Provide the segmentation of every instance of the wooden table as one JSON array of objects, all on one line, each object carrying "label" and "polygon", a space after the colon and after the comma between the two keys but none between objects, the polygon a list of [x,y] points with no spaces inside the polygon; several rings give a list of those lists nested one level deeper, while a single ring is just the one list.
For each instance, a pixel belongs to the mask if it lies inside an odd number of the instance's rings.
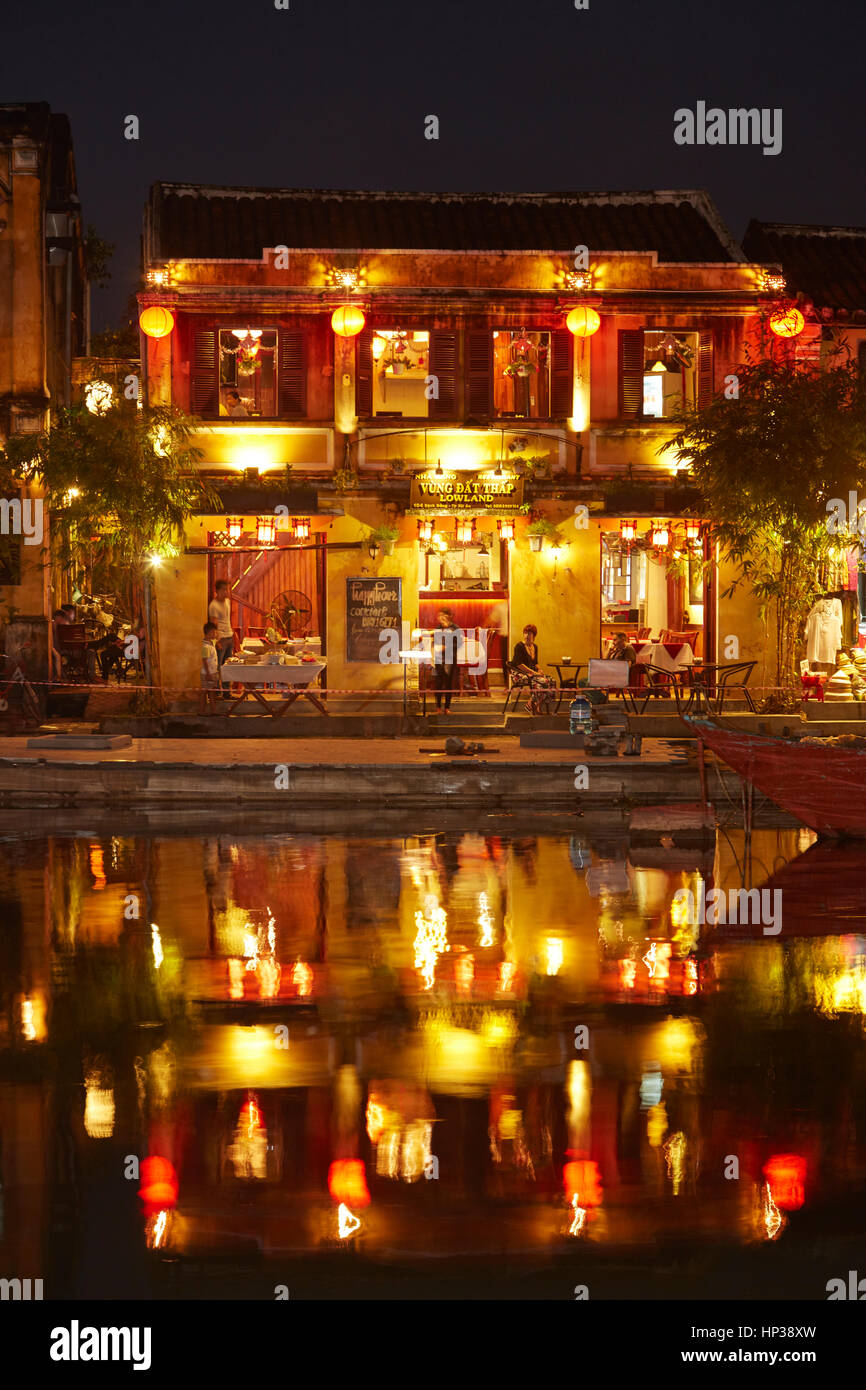
[{"label": "wooden table", "polygon": [[[558,713],[561,705],[565,690],[570,688],[576,691],[580,672],[584,667],[586,663],[547,663],[549,668],[557,672],[558,698],[555,712]],[[563,671],[573,674],[571,679],[562,675]]]},{"label": "wooden table", "polygon": [[[229,716],[246,699],[253,698],[274,718],[282,717],[295,701],[303,697],[309,700],[323,714],[327,715],[328,711],[320,697],[307,688],[322,672],[326,666],[325,660],[294,666],[287,666],[275,664],[236,664],[224,663],[220,672],[223,682],[227,684],[240,684],[245,687],[226,712]],[[260,687],[266,685],[296,687],[283,699],[277,702],[266,700]]]}]

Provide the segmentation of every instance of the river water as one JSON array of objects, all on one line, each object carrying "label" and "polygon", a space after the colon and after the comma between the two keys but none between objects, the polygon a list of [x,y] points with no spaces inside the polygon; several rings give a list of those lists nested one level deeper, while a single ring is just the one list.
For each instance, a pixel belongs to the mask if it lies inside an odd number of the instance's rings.
[{"label": "river water", "polygon": [[[632,845],[622,831],[564,817],[559,824],[492,818],[438,830],[428,816],[385,828],[347,816],[343,828],[285,832],[221,818],[211,835],[201,825],[114,833],[108,825],[6,827],[0,865],[0,951],[3,993],[0,1092],[0,1276],[44,1279],[46,1297],[160,1297],[359,1296],[570,1297],[578,1279],[597,1297],[823,1297],[826,1280],[846,1272],[863,1237],[866,1166],[866,904],[859,851],[815,845],[808,831],[722,832],[704,849]],[[699,910],[714,889],[725,896],[726,920]]]}]

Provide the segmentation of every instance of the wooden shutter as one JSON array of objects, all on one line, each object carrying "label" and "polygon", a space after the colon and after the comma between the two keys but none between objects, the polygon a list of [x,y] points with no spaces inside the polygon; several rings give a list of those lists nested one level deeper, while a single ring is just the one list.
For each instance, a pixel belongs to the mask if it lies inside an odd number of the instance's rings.
[{"label": "wooden shutter", "polygon": [[643,330],[639,329],[619,330],[618,342],[619,418],[637,418],[642,412],[644,356]]},{"label": "wooden shutter", "polygon": [[703,332],[699,336],[698,349],[697,380],[697,403],[698,409],[703,409],[708,406],[714,394],[713,333]]},{"label": "wooden shutter", "polygon": [[281,418],[303,418],[306,413],[306,380],[305,337],[304,332],[299,330],[286,330],[281,328],[278,332],[279,352],[278,368],[279,414]]},{"label": "wooden shutter", "polygon": [[212,329],[196,329],[193,334],[192,372],[191,381],[191,410],[193,414],[208,417],[218,416],[219,404],[217,348],[217,333]]},{"label": "wooden shutter", "polygon": [[458,336],[455,332],[431,331],[429,349],[429,374],[438,378],[438,399],[434,397],[429,402],[429,417],[435,419],[457,420],[457,379],[458,357]]},{"label": "wooden shutter", "polygon": [[573,406],[573,336],[568,330],[556,330],[550,334],[551,348],[550,410],[551,418],[571,417]]},{"label": "wooden shutter", "polygon": [[373,377],[374,363],[372,355],[372,345],[373,331],[365,328],[358,338],[356,366],[356,413],[359,418],[367,419],[373,415]]},{"label": "wooden shutter", "polygon": [[493,344],[492,331],[474,331],[466,333],[466,378],[465,415],[482,419],[488,418],[493,412],[492,388],[493,368]]}]

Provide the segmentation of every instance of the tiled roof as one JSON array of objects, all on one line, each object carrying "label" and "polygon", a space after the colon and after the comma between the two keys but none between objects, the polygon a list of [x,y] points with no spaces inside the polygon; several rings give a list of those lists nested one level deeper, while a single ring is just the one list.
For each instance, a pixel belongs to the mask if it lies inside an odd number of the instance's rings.
[{"label": "tiled roof", "polygon": [[749,225],[743,243],[748,259],[754,262],[780,264],[786,277],[788,293],[808,297],[818,309],[824,308],[848,314],[866,314],[866,228],[823,226],[806,226],[764,223],[753,220]]},{"label": "tiled roof", "polygon": [[567,252],[576,245],[586,244],[591,252],[655,251],[662,262],[718,263],[744,260],[708,194],[702,191],[611,193],[478,194],[292,190],[218,187],[160,183],[152,187],[147,211],[145,244],[150,261],[174,259],[261,259],[263,249],[281,245],[297,250],[361,251],[366,250],[438,250]]}]

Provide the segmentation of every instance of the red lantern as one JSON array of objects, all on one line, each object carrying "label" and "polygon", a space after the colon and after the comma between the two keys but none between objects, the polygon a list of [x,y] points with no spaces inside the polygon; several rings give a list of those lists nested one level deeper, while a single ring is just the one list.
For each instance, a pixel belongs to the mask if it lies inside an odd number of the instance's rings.
[{"label": "red lantern", "polygon": [[635,540],[637,533],[637,520],[622,520],[620,523],[620,534],[622,542],[629,543]]},{"label": "red lantern", "polygon": [[329,1193],[335,1202],[341,1203],[354,1210],[368,1206],[371,1200],[366,1181],[364,1165],[362,1161],[357,1159],[340,1159],[331,1163],[328,1178]]},{"label": "red lantern", "polygon": [[564,1167],[563,1180],[567,1202],[571,1203],[576,1196],[579,1205],[584,1208],[600,1206],[602,1201],[601,1179],[597,1162],[586,1159],[578,1159],[568,1162]]},{"label": "red lantern", "polygon": [[153,1155],[142,1160],[140,1174],[141,1184],[138,1195],[147,1209],[151,1211],[165,1210],[176,1206],[179,1185],[177,1175],[173,1165],[167,1158]]},{"label": "red lantern", "polygon": [[790,1211],[797,1210],[804,1205],[805,1197],[804,1190],[806,1174],[806,1160],[800,1156],[794,1154],[772,1155],[764,1166],[763,1173],[771,1192],[773,1200],[779,1209]]}]

